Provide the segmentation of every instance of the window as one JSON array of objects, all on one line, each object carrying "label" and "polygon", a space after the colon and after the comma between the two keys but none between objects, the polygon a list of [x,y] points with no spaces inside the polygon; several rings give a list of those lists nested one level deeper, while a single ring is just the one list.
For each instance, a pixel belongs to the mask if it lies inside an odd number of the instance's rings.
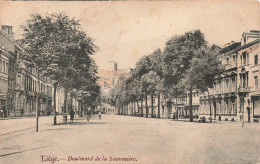
[{"label": "window", "polygon": [[227,57],[226,60],[226,64],[229,64],[229,57]]},{"label": "window", "polygon": [[18,54],[17,50],[16,52],[15,50],[14,55],[15,60],[17,60]]},{"label": "window", "polygon": [[33,79],[32,82],[32,91],[34,91],[34,84],[35,84]]},{"label": "window", "polygon": [[258,76],[256,76],[254,77],[255,83],[255,90],[258,90]]},{"label": "window", "polygon": [[241,87],[246,88],[244,87],[248,87],[248,72],[244,74],[240,74],[240,83]]},{"label": "window", "polygon": [[234,66],[238,65],[236,63],[236,55],[233,55],[233,62]]},{"label": "window", "polygon": [[226,90],[224,91],[228,92],[229,86],[229,79],[226,79]]},{"label": "window", "polygon": [[247,52],[243,52],[242,56],[241,57],[241,64],[242,66],[250,64],[249,63],[249,56]]},{"label": "window", "polygon": [[0,58],[0,72],[2,72],[2,60]]},{"label": "window", "polygon": [[6,61],[6,68],[5,73],[8,74],[8,63]]},{"label": "window", "polygon": [[25,75],[26,74],[22,73],[22,78],[21,76],[22,84],[23,85],[25,85]]},{"label": "window", "polygon": [[8,89],[8,82],[9,81],[5,80],[5,93],[7,93]]},{"label": "window", "polygon": [[3,89],[2,83],[2,79],[0,77],[0,92],[2,92],[2,87]]},{"label": "window", "polygon": [[254,60],[254,65],[258,65],[258,55],[255,55]]},{"label": "window", "polygon": [[20,82],[20,74],[17,74],[16,81],[16,82],[19,86]]},{"label": "window", "polygon": [[3,68],[2,72],[5,73],[6,68],[5,67],[5,61],[3,61]]}]

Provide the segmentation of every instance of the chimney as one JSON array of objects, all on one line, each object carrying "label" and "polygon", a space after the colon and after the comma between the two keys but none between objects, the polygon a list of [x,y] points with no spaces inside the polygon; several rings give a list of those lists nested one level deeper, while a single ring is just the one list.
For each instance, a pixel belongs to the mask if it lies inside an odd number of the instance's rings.
[{"label": "chimney", "polygon": [[114,66],[114,71],[117,71],[117,63],[115,61]]},{"label": "chimney", "polygon": [[12,26],[2,25],[1,28],[1,30],[8,34],[13,34],[12,30]]}]

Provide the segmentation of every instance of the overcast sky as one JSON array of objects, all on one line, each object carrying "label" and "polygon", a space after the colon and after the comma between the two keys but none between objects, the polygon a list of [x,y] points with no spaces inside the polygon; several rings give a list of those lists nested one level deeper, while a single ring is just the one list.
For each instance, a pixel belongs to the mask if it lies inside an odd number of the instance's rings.
[{"label": "overcast sky", "polygon": [[175,1],[139,2],[135,1],[121,2],[53,2],[49,1],[41,2],[0,2],[0,20],[2,25],[12,25],[17,39],[22,32],[20,26],[28,19],[30,14],[36,12],[41,14],[63,12],[77,19],[81,20],[81,24],[87,35],[95,40],[95,44],[99,47],[99,51],[95,53],[94,57],[99,68],[107,69],[107,61],[113,60],[118,62],[120,68],[132,68],[138,60],[144,55],[148,55],[158,48],[163,49],[166,41],[173,36],[180,34],[196,29],[200,29],[205,35],[207,41],[211,44],[216,44],[222,47],[226,43],[232,40],[239,41],[242,33],[254,29],[260,29],[260,25],[259,2],[255,1],[233,2],[235,1],[223,2],[181,2]]}]

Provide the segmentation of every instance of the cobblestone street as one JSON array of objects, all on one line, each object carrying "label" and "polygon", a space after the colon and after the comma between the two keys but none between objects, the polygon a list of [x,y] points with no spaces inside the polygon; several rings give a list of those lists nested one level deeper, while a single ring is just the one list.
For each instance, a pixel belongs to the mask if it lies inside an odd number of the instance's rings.
[{"label": "cobblestone street", "polygon": [[[1,152],[0,156],[1,164],[29,163],[51,163],[51,160],[57,157],[56,163],[121,163],[118,158],[136,158],[128,163],[259,163],[260,137],[259,139],[260,131],[259,124],[253,123],[246,124],[242,128],[240,122],[222,122],[210,124],[184,122],[164,119],[152,119],[136,117],[108,115],[103,115],[100,121],[97,116],[93,116],[89,122],[82,118],[76,118],[74,123],[61,124],[56,126],[52,125],[53,117],[40,117],[39,132],[36,134],[34,125],[35,119],[31,118],[0,120],[1,129],[5,127],[1,133]],[[80,157],[85,158],[85,161],[75,161]],[[58,123],[61,123],[62,117],[58,115]],[[73,160],[68,161],[69,156],[72,156]],[[94,160],[100,156],[100,162]]]}]

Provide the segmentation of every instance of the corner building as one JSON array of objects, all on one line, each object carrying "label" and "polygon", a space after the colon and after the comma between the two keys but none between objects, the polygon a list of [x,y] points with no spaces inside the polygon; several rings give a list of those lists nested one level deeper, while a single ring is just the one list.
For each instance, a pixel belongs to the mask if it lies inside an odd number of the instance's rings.
[{"label": "corner building", "polygon": [[214,87],[209,89],[209,96],[206,94],[202,94],[200,97],[200,105],[199,116],[205,116],[208,120],[210,117],[210,105],[211,109],[212,119],[219,120],[227,120],[240,121],[244,117],[246,121],[250,122],[258,119],[260,115],[259,98],[260,97],[259,90],[259,37],[260,31],[254,31],[252,30],[248,33],[243,33],[242,37],[241,42],[235,42],[233,41],[225,46],[223,49],[218,49],[219,53],[218,59],[221,61],[225,69],[225,71],[220,75],[216,75],[216,79],[214,83]]}]

